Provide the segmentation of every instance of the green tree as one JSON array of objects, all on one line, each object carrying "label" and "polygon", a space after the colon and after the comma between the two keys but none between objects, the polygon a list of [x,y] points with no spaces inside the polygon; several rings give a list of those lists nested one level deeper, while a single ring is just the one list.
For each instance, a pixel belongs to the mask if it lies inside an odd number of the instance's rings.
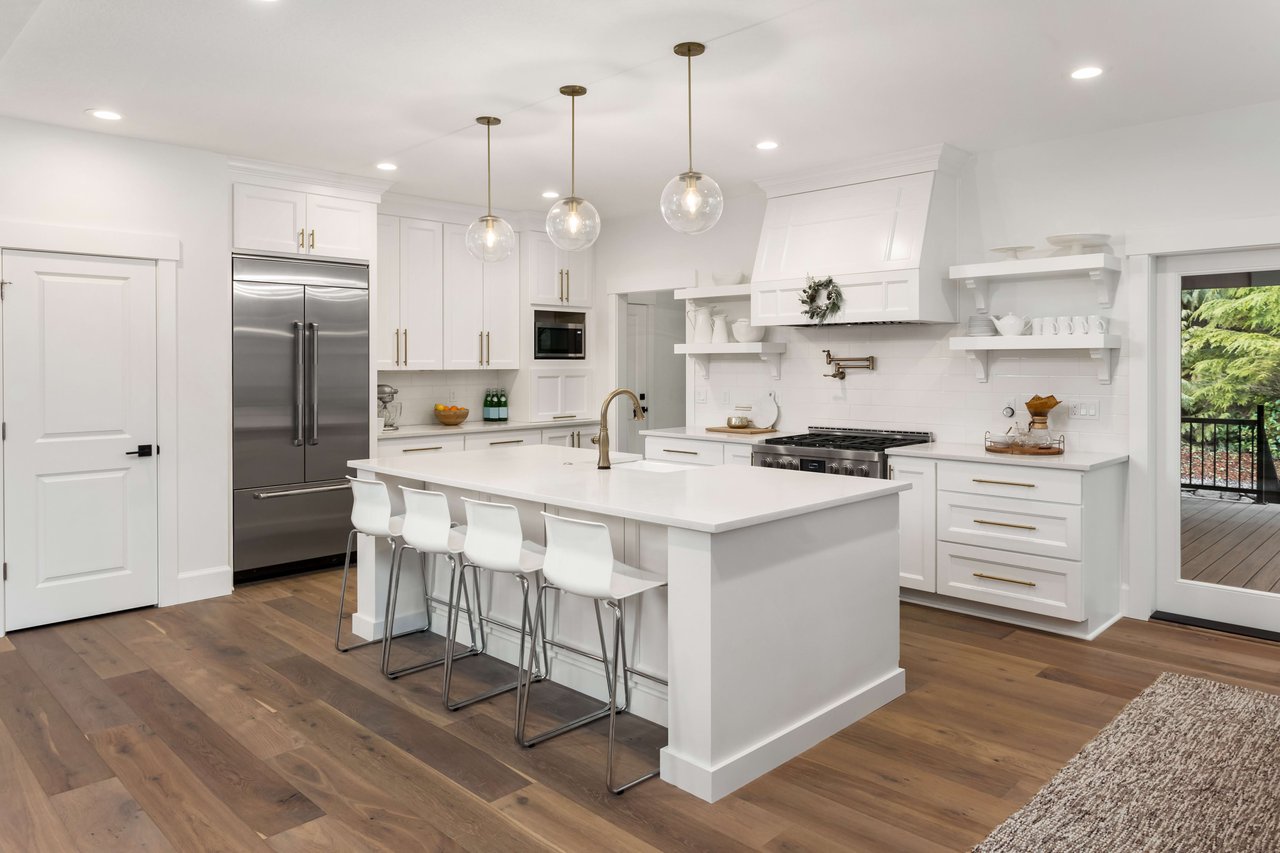
[{"label": "green tree", "polygon": [[1280,398],[1280,287],[1261,287],[1184,291],[1182,307],[1182,407],[1185,414],[1212,417],[1249,417],[1257,405],[1267,405]]}]

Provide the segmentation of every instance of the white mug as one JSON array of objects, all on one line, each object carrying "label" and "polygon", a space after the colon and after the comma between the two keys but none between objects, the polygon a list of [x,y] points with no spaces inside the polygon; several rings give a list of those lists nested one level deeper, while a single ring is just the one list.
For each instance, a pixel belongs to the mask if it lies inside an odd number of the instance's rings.
[{"label": "white mug", "polygon": [[1045,318],[1036,317],[1031,320],[1031,333],[1034,335],[1040,335],[1044,334],[1044,326]]},{"label": "white mug", "polygon": [[1102,334],[1106,332],[1107,328],[1106,320],[1097,314],[1088,316],[1088,323],[1089,331],[1094,334]]},{"label": "white mug", "polygon": [[1041,318],[1043,326],[1043,334],[1048,335],[1053,335],[1057,333],[1057,328],[1055,318],[1051,317]]},{"label": "white mug", "polygon": [[1059,316],[1056,320],[1056,334],[1061,335],[1071,334],[1073,330],[1071,317],[1065,316]]},{"label": "white mug", "polygon": [[1087,334],[1089,330],[1088,322],[1084,316],[1078,315],[1072,318],[1072,331],[1076,334]]}]

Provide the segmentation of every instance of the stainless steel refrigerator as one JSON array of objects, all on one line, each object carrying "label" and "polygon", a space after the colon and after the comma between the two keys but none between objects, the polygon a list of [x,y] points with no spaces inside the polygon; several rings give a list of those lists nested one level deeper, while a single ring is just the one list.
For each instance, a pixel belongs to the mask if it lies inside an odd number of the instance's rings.
[{"label": "stainless steel refrigerator", "polygon": [[346,479],[348,460],[369,456],[369,306],[368,267],[266,258],[234,257],[233,266],[233,568],[236,574],[317,561],[343,553],[350,524],[351,494]]}]

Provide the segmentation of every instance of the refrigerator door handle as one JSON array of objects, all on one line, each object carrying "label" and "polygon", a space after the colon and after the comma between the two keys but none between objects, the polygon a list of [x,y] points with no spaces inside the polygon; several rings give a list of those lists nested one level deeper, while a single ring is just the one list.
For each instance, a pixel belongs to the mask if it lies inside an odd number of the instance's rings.
[{"label": "refrigerator door handle", "polygon": [[316,487],[271,491],[259,491],[252,494],[253,500],[266,500],[347,490],[351,488],[349,483],[338,484]]},{"label": "refrigerator door handle", "polygon": [[304,342],[303,323],[294,321],[293,326],[294,338],[294,437],[292,442],[294,446],[302,446],[304,437],[304,405],[305,389],[304,384],[306,370],[304,352]]},{"label": "refrigerator door handle", "polygon": [[319,337],[319,325],[313,322],[307,324],[311,337],[309,375],[310,381],[310,435],[307,443],[313,446],[319,444],[319,404],[318,400],[319,388],[319,361],[318,357]]}]

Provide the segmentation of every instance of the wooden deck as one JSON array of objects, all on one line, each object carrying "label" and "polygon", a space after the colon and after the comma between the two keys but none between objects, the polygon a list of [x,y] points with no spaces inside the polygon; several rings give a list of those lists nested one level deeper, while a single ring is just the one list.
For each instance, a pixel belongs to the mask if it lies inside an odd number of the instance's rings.
[{"label": "wooden deck", "polygon": [[1181,505],[1182,578],[1229,586],[1280,593],[1280,505],[1215,499],[1183,495]]}]

